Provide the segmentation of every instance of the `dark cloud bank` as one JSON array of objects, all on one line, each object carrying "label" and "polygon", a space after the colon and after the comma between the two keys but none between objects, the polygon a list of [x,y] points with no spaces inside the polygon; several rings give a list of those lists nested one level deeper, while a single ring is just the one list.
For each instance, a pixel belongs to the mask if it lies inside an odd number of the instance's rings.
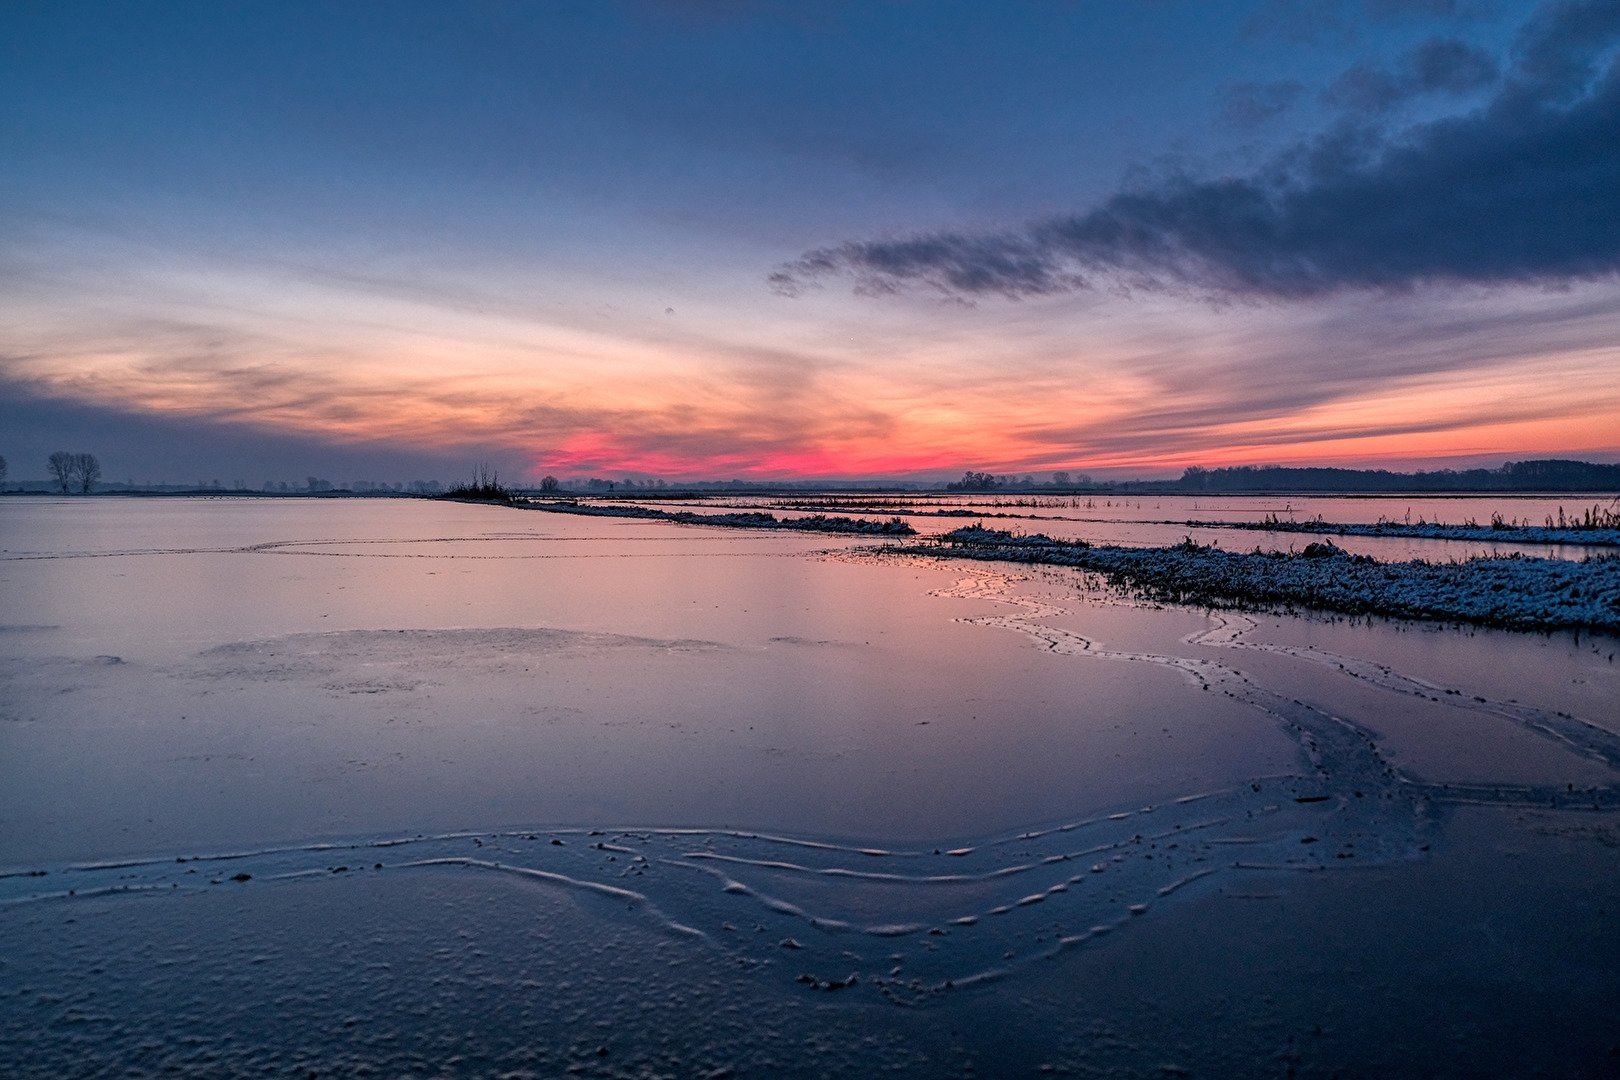
[{"label": "dark cloud bank", "polygon": [[467,474],[473,464],[484,460],[503,465],[514,456],[503,447],[457,447],[436,455],[381,441],[344,443],[311,435],[263,431],[217,418],[150,415],[41,394],[35,387],[0,375],[0,454],[7,458],[11,482],[46,479],[46,457],[55,450],[95,452],[109,482],[208,484],[212,480],[258,488],[264,480],[300,482],[311,474],[337,481],[359,478],[377,481],[446,480]]},{"label": "dark cloud bank", "polygon": [[1614,275],[1620,268],[1620,67],[1611,50],[1620,33],[1620,1],[1574,0],[1546,5],[1520,30],[1506,74],[1498,75],[1489,58],[1441,40],[1422,47],[1390,69],[1356,68],[1337,88],[1345,106],[1369,114],[1387,109],[1397,96],[1499,83],[1493,98],[1480,110],[1385,137],[1361,118],[1289,154],[1261,175],[1210,180],[1181,177],[1118,193],[1094,209],[995,233],[942,232],[851,243],[810,252],[771,275],[771,287],[790,296],[825,277],[853,278],[857,293],[882,294],[920,285],[957,298],[1040,296],[1105,285],[1261,298],[1304,298],[1346,289],[1400,289],[1423,283],[1552,283]]}]

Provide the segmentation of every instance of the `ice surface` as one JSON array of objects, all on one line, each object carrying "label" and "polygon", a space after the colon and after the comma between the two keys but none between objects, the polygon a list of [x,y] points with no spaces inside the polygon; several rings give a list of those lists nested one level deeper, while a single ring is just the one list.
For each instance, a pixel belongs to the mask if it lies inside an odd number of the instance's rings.
[{"label": "ice surface", "polygon": [[1570,636],[1486,635],[1140,606],[1072,570],[862,554],[839,540],[412,503],[211,504],[172,501],[5,505],[0,690],[0,1046],[12,1075],[873,1075],[1369,1073],[1599,1075],[1611,1059],[1602,1021],[1620,1001],[1616,703],[1611,641]]}]

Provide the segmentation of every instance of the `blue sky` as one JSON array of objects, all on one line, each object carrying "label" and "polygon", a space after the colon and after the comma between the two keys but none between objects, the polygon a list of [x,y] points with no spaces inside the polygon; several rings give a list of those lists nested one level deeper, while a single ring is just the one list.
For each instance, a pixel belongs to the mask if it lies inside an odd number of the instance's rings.
[{"label": "blue sky", "polygon": [[297,478],[310,471],[396,480],[489,460],[522,475],[945,477],[967,468],[1161,475],[1188,465],[1257,461],[1427,465],[1561,454],[1613,460],[1620,452],[1615,269],[1620,263],[1615,60],[1620,4],[1440,0],[815,4],[638,0],[625,3],[10,3],[0,16],[0,447],[16,478],[41,473],[49,449],[101,450],[108,476]]}]

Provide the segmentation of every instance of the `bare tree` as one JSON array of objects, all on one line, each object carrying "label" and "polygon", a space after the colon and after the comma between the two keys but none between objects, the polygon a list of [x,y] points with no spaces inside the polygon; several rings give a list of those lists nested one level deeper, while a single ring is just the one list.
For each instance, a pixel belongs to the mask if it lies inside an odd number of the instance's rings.
[{"label": "bare tree", "polygon": [[48,459],[48,468],[54,482],[64,494],[70,491],[75,477],[75,470],[76,455],[65,451],[52,452]]},{"label": "bare tree", "polygon": [[4,482],[7,475],[7,464],[4,457],[0,455],[0,490],[3,490]]},{"label": "bare tree", "polygon": [[99,462],[95,455],[88,453],[79,453],[74,455],[73,468],[74,480],[81,493],[89,493],[100,479],[102,474]]},{"label": "bare tree", "polygon": [[64,493],[76,490],[88,494],[102,476],[99,460],[93,454],[58,451],[51,454],[48,459],[48,467],[55,485]]}]

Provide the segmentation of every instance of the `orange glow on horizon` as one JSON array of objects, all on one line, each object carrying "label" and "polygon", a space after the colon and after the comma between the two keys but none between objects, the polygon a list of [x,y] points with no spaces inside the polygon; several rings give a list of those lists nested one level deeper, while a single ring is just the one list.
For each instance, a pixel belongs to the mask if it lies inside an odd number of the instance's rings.
[{"label": "orange glow on horizon", "polygon": [[[1489,360],[1438,363],[1363,377],[1311,358],[1311,345],[1288,346],[1286,319],[1272,311],[1207,324],[1225,335],[1198,334],[1207,313],[1145,304],[1076,345],[1030,318],[999,337],[959,312],[945,312],[932,339],[897,324],[856,348],[796,308],[779,325],[758,314],[695,329],[659,322],[627,328],[444,310],[392,299],[339,297],[342,316],[306,324],[309,296],[273,294],[252,310],[252,328],[199,343],[191,333],[146,336],[64,314],[60,326],[36,312],[17,327],[4,374],[36,396],[153,417],[169,416],[345,445],[397,446],[436,455],[522,461],[530,477],[601,475],[681,479],[954,478],[968,468],[1006,474],[1090,473],[1174,475],[1190,465],[1305,464],[1400,468],[1461,458],[1620,457],[1620,350],[1575,335],[1516,354],[1501,348]],[[1292,363],[1294,357],[1321,382],[1278,393],[1272,407],[1264,364]],[[244,279],[219,287],[234,316],[258,296]],[[1248,350],[1263,331],[1271,359],[1254,360]]]}]

